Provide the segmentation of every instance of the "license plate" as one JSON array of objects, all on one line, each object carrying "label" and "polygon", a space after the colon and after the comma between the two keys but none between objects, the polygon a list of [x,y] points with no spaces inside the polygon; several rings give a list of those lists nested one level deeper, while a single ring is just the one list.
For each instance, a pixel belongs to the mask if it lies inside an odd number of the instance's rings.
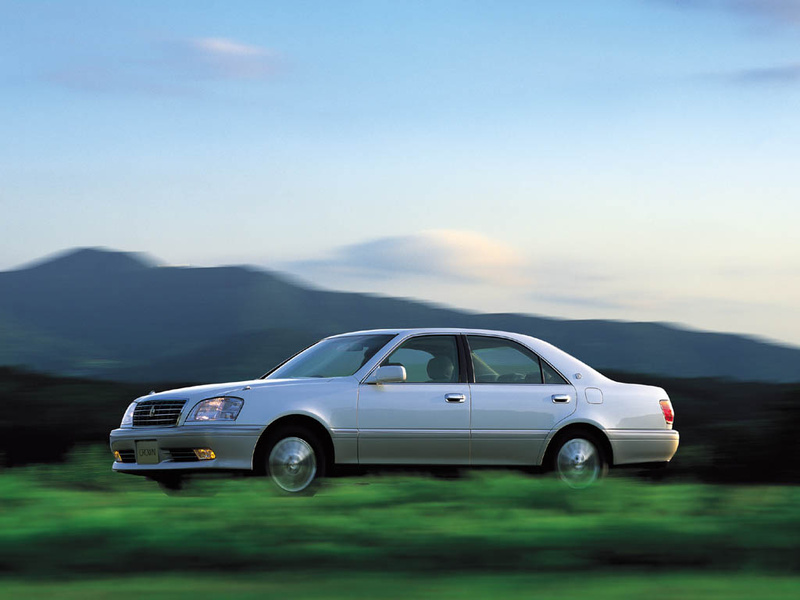
[{"label": "license plate", "polygon": [[158,443],[155,441],[138,441],[136,444],[136,460],[138,464],[155,464],[159,463],[159,458]]}]

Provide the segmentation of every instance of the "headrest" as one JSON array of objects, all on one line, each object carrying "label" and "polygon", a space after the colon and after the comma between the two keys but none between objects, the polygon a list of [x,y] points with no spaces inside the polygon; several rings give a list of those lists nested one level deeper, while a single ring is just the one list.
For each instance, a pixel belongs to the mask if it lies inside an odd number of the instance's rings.
[{"label": "headrest", "polygon": [[451,359],[446,356],[436,356],[429,360],[427,367],[427,373],[431,380],[439,382],[447,382],[452,381],[454,370],[454,365]]}]

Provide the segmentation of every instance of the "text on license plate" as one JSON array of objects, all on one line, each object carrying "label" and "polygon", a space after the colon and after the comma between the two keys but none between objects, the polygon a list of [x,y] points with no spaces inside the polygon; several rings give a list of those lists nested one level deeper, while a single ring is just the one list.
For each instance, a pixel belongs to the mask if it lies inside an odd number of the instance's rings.
[{"label": "text on license plate", "polygon": [[158,442],[154,441],[138,441],[136,444],[136,460],[138,464],[157,464],[159,461]]}]

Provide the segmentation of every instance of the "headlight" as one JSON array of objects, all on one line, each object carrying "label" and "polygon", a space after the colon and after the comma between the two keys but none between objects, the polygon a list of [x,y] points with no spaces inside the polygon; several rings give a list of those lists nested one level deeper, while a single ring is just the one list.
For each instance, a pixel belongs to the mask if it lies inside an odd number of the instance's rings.
[{"label": "headlight", "polygon": [[243,399],[232,397],[216,397],[201,401],[194,407],[187,417],[186,421],[209,421],[213,420],[232,421],[236,419],[243,405]]},{"label": "headlight", "polygon": [[134,413],[136,406],[136,402],[132,402],[127,408],[125,412],[121,422],[120,427],[131,427],[133,424],[133,419]]}]

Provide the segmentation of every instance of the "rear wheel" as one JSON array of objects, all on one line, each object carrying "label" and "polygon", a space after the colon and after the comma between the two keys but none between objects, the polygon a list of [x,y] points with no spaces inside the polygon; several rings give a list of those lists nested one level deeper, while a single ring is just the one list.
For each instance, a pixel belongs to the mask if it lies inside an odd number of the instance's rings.
[{"label": "rear wheel", "polygon": [[312,433],[304,428],[294,427],[281,430],[270,436],[265,459],[266,473],[273,483],[284,493],[293,494],[313,493],[319,479],[325,475],[325,457],[322,445]]},{"label": "rear wheel", "polygon": [[602,444],[592,435],[586,432],[579,432],[566,437],[557,444],[553,457],[553,469],[560,479],[572,488],[586,488],[608,473],[608,462]]}]

